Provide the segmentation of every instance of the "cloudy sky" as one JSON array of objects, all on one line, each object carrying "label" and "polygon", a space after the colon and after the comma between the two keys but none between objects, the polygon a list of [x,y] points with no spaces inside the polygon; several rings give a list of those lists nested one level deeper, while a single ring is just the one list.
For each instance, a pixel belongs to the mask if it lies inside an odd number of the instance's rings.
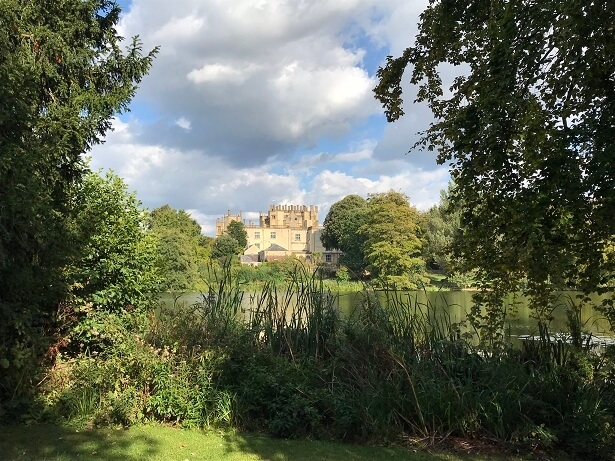
[{"label": "cloudy sky", "polygon": [[124,12],[118,32],[124,37],[141,36],[145,51],[160,45],[160,52],[132,103],[130,112],[118,117],[105,143],[91,151],[93,169],[114,169],[138,195],[145,206],[151,209],[167,204],[176,209],[185,209],[202,225],[205,235],[215,235],[215,220],[231,210],[234,214],[242,210],[244,218],[254,219],[271,204],[319,205],[321,224],[331,204],[350,194],[366,195],[391,189],[406,193],[420,210],[435,204],[448,181],[447,169],[436,164],[434,154],[419,151],[407,153],[419,132],[427,127],[432,117],[426,107],[412,104],[412,88],[405,93],[405,118],[393,124],[387,124],[379,103],[372,97],[376,71],[388,54],[397,55],[413,41],[419,16],[428,0],[189,0],[120,0]]}]

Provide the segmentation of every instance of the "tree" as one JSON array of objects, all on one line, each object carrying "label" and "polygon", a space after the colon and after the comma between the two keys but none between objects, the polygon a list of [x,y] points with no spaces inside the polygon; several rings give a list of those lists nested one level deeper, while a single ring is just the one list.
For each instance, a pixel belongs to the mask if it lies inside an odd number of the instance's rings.
[{"label": "tree", "polygon": [[154,231],[173,229],[177,229],[183,234],[197,240],[202,236],[201,228],[197,221],[190,216],[185,210],[176,210],[166,204],[154,210],[151,213],[150,229]]},{"label": "tree", "polygon": [[165,205],[152,211],[149,227],[151,231],[158,238],[158,247],[163,275],[162,290],[172,292],[196,291],[202,287],[201,268],[210,255],[209,242],[201,233],[201,228],[197,221],[190,217],[188,213],[183,210],[174,210],[169,205]]},{"label": "tree", "polygon": [[[383,104],[389,122],[403,116],[401,79],[407,66],[412,68],[410,83],[419,85],[417,101],[427,101],[436,119],[416,145],[439,150],[438,163],[449,163],[457,187],[451,199],[461,207],[463,233],[460,248],[468,269],[476,268],[479,283],[486,289],[477,299],[491,306],[487,315],[496,316],[504,293],[519,289],[526,279],[525,291],[540,316],[552,303],[552,288],[573,287],[588,292],[605,290],[614,269],[614,259],[603,257],[607,243],[615,234],[615,97],[615,3],[607,0],[590,1],[530,2],[522,0],[434,0],[423,13],[416,42],[398,58],[389,57],[386,66],[378,71],[379,84],[375,89],[376,96]],[[445,62],[461,70],[450,87],[450,93],[444,93],[439,72]],[[610,318],[615,322],[615,312],[610,310]]]},{"label": "tree", "polygon": [[458,207],[454,208],[451,203],[450,198],[455,186],[451,181],[447,190],[442,190],[440,194],[440,203],[422,214],[421,224],[423,245],[423,257],[429,268],[440,270],[446,277],[446,283],[450,286],[460,288],[468,287],[474,283],[474,273],[463,271],[464,263],[456,249],[460,245],[461,231],[461,214]]},{"label": "tree", "polygon": [[237,255],[237,250],[239,246],[238,242],[234,238],[227,234],[223,234],[215,239],[213,243],[211,256],[216,259],[229,257],[233,257]]},{"label": "tree", "polygon": [[238,254],[243,253],[246,247],[248,242],[247,233],[245,229],[245,225],[240,221],[232,221],[229,225],[226,233],[233,238],[238,242],[238,246],[236,252]]},{"label": "tree", "polygon": [[50,2],[45,0],[1,0],[0,5],[0,95],[0,220],[0,366],[5,369],[0,378],[0,404],[9,396],[19,395],[36,376],[23,364],[36,362],[36,358],[45,346],[43,331],[46,324],[51,321],[59,303],[69,294],[62,269],[81,251],[75,243],[79,239],[70,226],[74,193],[87,169],[83,154],[103,139],[115,113],[126,110],[139,82],[150,68],[156,49],[143,57],[137,37],[123,52],[116,30],[120,9],[108,0],[66,0]]},{"label": "tree", "polygon": [[447,191],[442,190],[440,194],[440,203],[429,209],[425,216],[421,227],[424,241],[423,248],[423,254],[427,264],[432,266],[442,271],[447,275],[451,274],[455,268],[453,252],[453,247],[454,243],[457,239],[460,229],[460,215],[459,210],[455,210],[451,206],[449,198],[454,185],[450,183]]},{"label": "tree", "polygon": [[359,234],[358,230],[365,221],[367,217],[367,201],[363,198],[357,195],[349,195],[332,205],[324,221],[321,237],[321,241],[324,247],[328,250],[338,249],[343,252],[339,262],[345,265],[356,274],[362,273],[367,265],[364,258],[362,246],[363,244],[363,237]]},{"label": "tree", "polygon": [[70,289],[69,295],[59,310],[57,330],[57,346],[62,346],[62,353],[106,353],[123,340],[121,332],[143,324],[147,313],[158,302],[159,285],[161,281],[156,238],[146,227],[148,214],[134,193],[129,193],[123,180],[109,171],[103,177],[100,172],[87,174],[76,192],[73,204],[76,211],[71,223],[80,239],[79,244],[80,251],[64,269],[65,277]]},{"label": "tree", "polygon": [[161,291],[177,293],[189,291],[197,291],[199,283],[199,267],[197,257],[197,250],[192,239],[185,234],[175,229],[169,229],[155,234],[158,240],[158,251],[163,279],[161,286]]},{"label": "tree", "polygon": [[76,194],[75,205],[77,210],[74,223],[83,241],[80,247],[80,254],[72,260],[65,270],[65,277],[71,288],[70,303],[78,307],[90,304],[95,308],[106,312],[138,309],[143,310],[151,306],[152,295],[158,293],[160,278],[156,240],[145,228],[147,213],[141,206],[134,193],[128,193],[124,181],[109,171],[104,177],[95,173],[88,173]]},{"label": "tree", "polygon": [[375,194],[368,197],[368,216],[365,222],[358,231],[365,239],[363,246],[363,252],[368,265],[368,269],[377,281],[384,286],[395,287],[402,289],[415,289],[418,283],[423,281],[422,277],[425,267],[424,261],[421,257],[421,246],[419,222],[419,215],[416,209],[409,204],[407,196],[397,192],[391,191],[386,193]]}]

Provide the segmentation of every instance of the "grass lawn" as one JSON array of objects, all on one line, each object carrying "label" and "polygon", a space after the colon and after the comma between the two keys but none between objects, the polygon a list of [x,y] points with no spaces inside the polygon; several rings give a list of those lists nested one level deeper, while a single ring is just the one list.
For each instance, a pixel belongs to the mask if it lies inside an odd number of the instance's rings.
[{"label": "grass lawn", "polygon": [[487,453],[480,454],[462,453],[455,454],[431,450],[427,451],[399,448],[373,447],[305,440],[280,440],[257,435],[239,434],[235,432],[187,430],[157,425],[139,426],[128,429],[99,429],[93,430],[47,425],[30,426],[0,426],[0,460],[13,461],[60,461],[77,460],[134,461],[140,460],[189,461],[203,460],[248,461],[256,460],[265,461],[380,461],[388,460],[431,461],[514,461],[544,459],[556,459],[552,457],[520,457]]}]

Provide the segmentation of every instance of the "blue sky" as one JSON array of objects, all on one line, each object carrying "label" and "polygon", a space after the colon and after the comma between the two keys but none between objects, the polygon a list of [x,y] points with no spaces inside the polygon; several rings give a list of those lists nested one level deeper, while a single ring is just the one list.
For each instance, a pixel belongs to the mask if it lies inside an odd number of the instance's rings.
[{"label": "blue sky", "polygon": [[121,0],[124,12],[118,30],[123,37],[141,36],[146,51],[157,45],[161,50],[149,75],[144,79],[131,106],[131,112],[117,117],[105,143],[91,151],[93,169],[114,169],[150,210],[165,204],[188,211],[201,224],[205,234],[214,235],[216,219],[230,210],[252,220],[272,204],[319,205],[321,224],[331,204],[350,194],[366,195],[393,189],[407,194],[414,205],[423,210],[436,203],[449,178],[446,168],[437,165],[433,153],[408,152],[419,131],[427,127],[432,118],[426,107],[412,104],[412,88],[407,88],[404,119],[387,125],[378,102],[372,97],[376,71],[388,54],[396,55],[413,42],[419,15],[428,0],[184,0],[175,3],[164,0]]}]

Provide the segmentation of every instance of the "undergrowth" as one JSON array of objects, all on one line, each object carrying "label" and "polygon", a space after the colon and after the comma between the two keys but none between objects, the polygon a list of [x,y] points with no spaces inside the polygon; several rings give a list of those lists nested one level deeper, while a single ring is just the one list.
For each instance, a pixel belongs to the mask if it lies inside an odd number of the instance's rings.
[{"label": "undergrowth", "polygon": [[472,438],[484,437],[531,450],[557,448],[582,457],[613,459],[615,444],[615,363],[612,349],[596,355],[587,344],[557,342],[546,337],[526,343],[522,350],[507,346],[482,350],[473,331],[451,322],[444,309],[395,292],[377,293],[366,287],[352,313],[342,317],[337,309],[336,294],[328,290],[319,277],[296,266],[283,293],[272,282],[246,302],[241,288],[227,268],[210,277],[212,281],[201,302],[191,305],[176,305],[129,322],[115,315],[97,317],[96,336],[81,334],[81,348],[65,351],[43,381],[41,396],[45,407],[58,417],[87,424],[128,426],[147,419],[200,427],[226,426],[266,432],[278,437],[308,437],[357,441],[394,441],[405,435],[429,445],[453,436]]}]

